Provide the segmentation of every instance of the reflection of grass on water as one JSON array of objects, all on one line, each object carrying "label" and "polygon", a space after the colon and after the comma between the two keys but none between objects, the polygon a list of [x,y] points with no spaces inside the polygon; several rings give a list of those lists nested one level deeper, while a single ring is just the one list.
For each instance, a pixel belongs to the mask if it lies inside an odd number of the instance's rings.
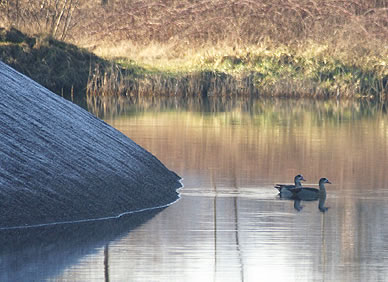
[{"label": "reflection of grass on water", "polygon": [[156,114],[161,117],[160,112],[165,116],[181,114],[190,117],[192,123],[214,123],[220,126],[239,124],[264,125],[278,125],[285,124],[291,121],[296,124],[302,123],[306,120],[310,120],[317,125],[324,123],[339,124],[348,121],[364,119],[369,117],[373,118],[377,115],[385,115],[386,111],[384,105],[362,101],[357,102],[349,100],[339,101],[330,100],[268,99],[254,99],[246,97],[226,99],[225,97],[199,98],[188,98],[184,99],[170,98],[138,98],[134,99],[118,97],[118,98],[107,97],[103,98],[93,97],[88,97],[88,103],[89,111],[102,118],[117,117],[121,117],[152,116]]},{"label": "reflection of grass on water", "polygon": [[173,167],[210,171],[219,179],[238,175],[249,179],[257,176],[258,171],[263,175],[267,174],[283,177],[284,172],[289,172],[289,177],[298,173],[299,161],[305,169],[304,174],[315,175],[314,179],[322,176],[322,170],[327,175],[335,175],[340,171],[344,173],[351,173],[354,167],[362,167],[365,173],[372,173],[375,168],[374,160],[383,156],[388,134],[388,125],[385,110],[377,104],[344,100],[339,102],[331,100],[327,101],[312,99],[250,99],[246,97],[235,99],[224,99],[217,97],[206,99],[167,99],[155,98],[141,98],[136,101],[121,100],[118,105],[106,98],[103,107],[98,108],[90,106],[89,110],[96,114],[139,144]]}]

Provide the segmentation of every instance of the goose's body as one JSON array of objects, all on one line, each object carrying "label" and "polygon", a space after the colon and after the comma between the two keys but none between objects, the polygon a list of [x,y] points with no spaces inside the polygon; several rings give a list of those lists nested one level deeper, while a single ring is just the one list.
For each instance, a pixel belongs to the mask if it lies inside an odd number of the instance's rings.
[{"label": "goose's body", "polygon": [[283,198],[291,198],[294,194],[290,190],[303,187],[302,186],[301,181],[305,181],[305,180],[301,174],[299,174],[295,176],[294,181],[294,185],[280,184],[276,184],[275,187],[279,192],[280,197]]},{"label": "goose's body", "polygon": [[292,189],[289,191],[293,194],[291,198],[296,199],[307,201],[320,200],[320,202],[319,209],[322,211],[326,208],[323,206],[326,199],[326,190],[325,185],[326,183],[331,184],[331,182],[326,178],[321,178],[319,182],[319,189],[315,188],[307,187],[300,187]]},{"label": "goose's body", "polygon": [[315,188],[307,187],[299,187],[301,188],[297,188],[290,191],[292,194],[291,198],[297,198],[301,200],[308,201],[318,200],[320,194],[320,190]]}]

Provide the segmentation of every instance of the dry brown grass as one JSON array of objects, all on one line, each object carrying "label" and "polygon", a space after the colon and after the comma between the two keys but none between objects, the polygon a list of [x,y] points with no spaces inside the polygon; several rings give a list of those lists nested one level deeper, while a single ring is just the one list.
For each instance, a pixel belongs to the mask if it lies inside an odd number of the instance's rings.
[{"label": "dry brown grass", "polygon": [[388,13],[386,0],[352,0],[348,1],[330,0],[217,0],[201,0],[193,1],[185,0],[153,1],[149,0],[135,1],[115,0],[103,8],[94,8],[90,6],[81,6],[80,10],[88,8],[87,16],[81,12],[85,23],[72,29],[75,35],[74,39],[83,44],[91,43],[97,45],[104,42],[130,41],[147,45],[151,42],[174,44],[179,48],[196,47],[208,44],[214,45],[226,41],[231,44],[257,44],[266,40],[286,44],[309,40],[331,42],[338,45],[338,41],[347,41],[353,38],[368,40],[386,40],[388,36]]},{"label": "dry brown grass", "polygon": [[[139,79],[131,77],[132,68],[126,74],[121,68],[97,71],[91,82],[94,89],[111,86],[124,93],[144,93],[156,91],[173,94],[177,88],[197,94],[207,89],[207,93],[213,93],[212,89],[223,92],[267,92],[282,95],[289,90],[307,95],[315,91],[319,95],[369,95],[383,97],[387,91],[388,27],[388,0],[170,0],[105,0],[66,1],[73,3],[71,22],[62,21],[63,25],[58,25],[58,30],[66,30],[66,40],[83,47],[88,47],[99,55],[116,60],[120,57],[138,62],[150,72]],[[58,9],[47,6],[41,10],[39,3],[58,3],[62,8],[66,0],[20,0],[15,1],[3,0],[0,6],[0,24],[16,25],[25,32],[46,32],[52,34],[59,15]],[[244,66],[245,76],[236,77],[235,72],[241,65]],[[159,74],[165,72],[186,73],[177,77]],[[239,89],[246,86],[245,80],[250,81],[251,90]],[[270,65],[270,72],[266,65]],[[17,8],[14,3],[19,3]]]},{"label": "dry brown grass", "polygon": [[189,71],[199,65],[197,61],[212,60],[212,57],[240,56],[236,53],[255,53],[264,49],[276,54],[278,47],[284,46],[298,54],[312,52],[325,48],[324,52],[318,52],[320,56],[342,61],[348,65],[363,66],[370,64],[372,58],[380,58],[374,61],[385,61],[388,56],[388,0],[352,0],[348,1],[330,0],[203,0],[190,1],[186,0],[153,1],[149,0],[135,1],[116,0],[99,9],[89,8],[90,12],[85,19],[86,24],[74,27],[74,34],[79,34],[74,40],[79,44],[93,49],[96,54],[109,58],[126,57],[143,65],[160,69]]},{"label": "dry brown grass", "polygon": [[24,32],[30,35],[41,34],[48,35],[61,40],[65,40],[75,25],[73,19],[75,17],[79,17],[78,13],[82,11],[78,9],[81,0],[0,0],[0,27],[7,28],[15,28]]},{"label": "dry brown grass", "polygon": [[[104,43],[115,44],[120,41],[131,42],[135,44],[148,45],[152,42],[174,45],[178,48],[182,49],[208,45],[216,45],[223,41],[233,45],[257,44],[267,40],[284,44],[298,43],[308,40],[331,43],[336,45],[362,38],[366,42],[378,40],[386,43],[388,36],[388,0],[225,0],[116,0],[88,0],[84,1],[72,0],[2,0],[0,4],[0,24],[5,25],[13,25],[25,32],[43,32],[52,33],[63,9],[64,13],[60,19],[59,30],[67,29],[68,39],[85,46],[99,46]],[[62,35],[58,30],[57,37]]]}]

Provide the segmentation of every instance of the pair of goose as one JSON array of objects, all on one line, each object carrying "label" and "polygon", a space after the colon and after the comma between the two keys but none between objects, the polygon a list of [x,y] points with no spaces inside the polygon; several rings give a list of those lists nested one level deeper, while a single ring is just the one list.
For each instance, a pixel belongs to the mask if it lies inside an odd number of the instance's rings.
[{"label": "pair of goose", "polygon": [[319,199],[319,210],[323,212],[327,211],[328,207],[324,207],[324,203],[326,199],[326,191],[325,184],[332,184],[327,178],[321,178],[319,181],[319,189],[315,188],[307,187],[302,187],[301,181],[305,181],[304,177],[300,173],[294,177],[294,185],[276,184],[275,187],[279,192],[281,198],[287,198],[295,200],[295,205],[297,205],[296,210],[301,210],[297,208],[299,205],[301,200],[308,201],[313,201]]}]

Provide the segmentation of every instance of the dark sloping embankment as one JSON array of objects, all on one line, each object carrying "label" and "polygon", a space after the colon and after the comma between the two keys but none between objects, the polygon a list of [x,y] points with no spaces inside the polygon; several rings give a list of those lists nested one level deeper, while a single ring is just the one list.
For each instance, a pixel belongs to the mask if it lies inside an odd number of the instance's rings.
[{"label": "dark sloping embankment", "polygon": [[103,69],[109,69],[113,65],[105,60],[84,49],[71,44],[60,41],[47,36],[41,35],[29,36],[13,28],[9,29],[0,28],[0,60],[9,65],[18,71],[26,75],[45,87],[69,100],[82,101],[86,96],[86,89],[89,77],[90,69],[94,69],[98,66]]},{"label": "dark sloping embankment", "polygon": [[41,224],[115,216],[127,211],[132,211],[167,204],[177,199],[176,189],[180,187],[179,176],[169,170],[157,159],[124,135],[79,107],[58,96],[1,62],[0,64],[0,227]]}]

